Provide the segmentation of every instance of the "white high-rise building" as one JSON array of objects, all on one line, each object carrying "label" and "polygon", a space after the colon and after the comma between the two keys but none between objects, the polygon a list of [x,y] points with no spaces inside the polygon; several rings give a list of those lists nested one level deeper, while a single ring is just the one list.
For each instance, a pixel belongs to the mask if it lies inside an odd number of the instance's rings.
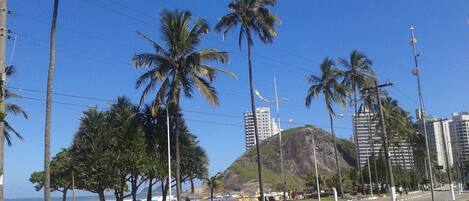
[{"label": "white high-rise building", "polygon": [[[378,127],[379,121],[379,117],[377,113],[372,111],[371,112],[365,107],[361,107],[358,112],[358,114],[354,116],[353,122],[354,132],[356,128],[357,142],[355,142],[356,147],[359,151],[359,156],[358,156],[360,167],[364,167],[367,163],[367,160],[372,156],[378,157],[380,154],[384,157],[383,152],[384,154],[384,147],[382,147],[383,143],[382,137],[383,135],[380,127]],[[412,169],[414,166],[414,159],[412,147],[410,143],[403,139],[399,144],[400,146],[389,145],[389,151],[391,159],[393,166],[399,166],[406,169]]]},{"label": "white high-rise building", "polygon": [[[426,120],[428,138],[429,144],[429,148],[432,155],[436,157],[437,166],[443,167],[443,170],[446,171],[447,169],[446,160],[447,155],[448,157],[449,164],[451,168],[453,164],[453,154],[452,143],[450,132],[449,120],[442,120],[440,121],[436,119],[431,117],[427,117]],[[419,133],[423,133],[423,127],[421,124]],[[446,151],[445,148],[445,141],[446,143]]]},{"label": "white high-rise building", "polygon": [[453,153],[453,157],[459,162],[462,167],[469,165],[469,112],[456,112],[452,114],[452,119],[449,123],[452,143],[454,149]]},{"label": "white high-rise building", "polygon": [[[270,108],[266,107],[256,108],[256,113],[258,129],[259,140],[260,142],[271,137],[279,132],[278,126],[277,126],[276,122],[271,119],[270,114]],[[252,112],[245,112],[244,115],[245,138],[246,151],[247,150],[256,145],[255,139],[254,128],[254,123],[253,119]]]}]

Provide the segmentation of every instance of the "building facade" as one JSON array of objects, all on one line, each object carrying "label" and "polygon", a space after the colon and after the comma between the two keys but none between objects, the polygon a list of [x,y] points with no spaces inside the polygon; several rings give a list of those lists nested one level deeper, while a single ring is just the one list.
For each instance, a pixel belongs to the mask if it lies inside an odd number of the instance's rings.
[{"label": "building facade", "polygon": [[[271,137],[279,132],[278,126],[277,126],[276,122],[271,119],[270,108],[266,107],[256,108],[256,113],[258,129],[259,140],[260,142]],[[256,145],[254,130],[254,122],[252,112],[245,112],[243,116],[244,117],[245,137],[245,144],[246,150],[248,150]]]},{"label": "building facade", "polygon": [[[381,128],[379,126],[379,117],[376,112],[372,111],[365,107],[361,107],[356,115],[353,116],[353,125],[354,133],[356,130],[356,142],[354,139],[354,142],[358,151],[358,158],[359,166],[362,167],[366,166],[369,158],[374,155],[376,157],[377,157],[384,152],[383,141],[382,136],[383,136]],[[412,147],[410,143],[405,140],[401,140],[398,146],[389,145],[389,151],[390,155],[393,166],[399,166],[405,169],[412,169],[414,166],[414,159]]]},{"label": "building facade", "polygon": [[[450,120],[438,120],[432,117],[427,117],[426,119],[427,133],[428,137],[429,147],[431,154],[436,160],[437,164],[436,165],[444,171],[448,170],[447,169],[446,161],[448,156],[449,166],[452,167],[453,165],[453,156],[452,141],[450,131]],[[421,125],[418,127],[420,128],[419,133],[423,133],[423,126]],[[446,147],[444,146],[446,142]]]},{"label": "building facade", "polygon": [[450,130],[452,142],[454,149],[453,156],[456,162],[460,162],[461,167],[467,167],[469,164],[469,112],[456,112],[452,114],[452,119],[449,123]]}]

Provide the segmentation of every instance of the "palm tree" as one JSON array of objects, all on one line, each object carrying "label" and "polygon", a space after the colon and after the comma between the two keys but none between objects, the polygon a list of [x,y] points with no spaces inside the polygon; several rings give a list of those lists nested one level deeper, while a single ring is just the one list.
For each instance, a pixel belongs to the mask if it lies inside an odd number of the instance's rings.
[{"label": "palm tree", "polygon": [[[23,139],[19,132],[16,131],[12,126],[6,119],[7,114],[18,115],[22,115],[25,119],[29,119],[27,114],[22,108],[22,107],[16,104],[7,102],[5,104],[5,109],[6,113],[1,118],[4,124],[4,136],[7,143],[10,147],[12,144],[12,139],[14,134],[18,139]],[[14,98],[21,98],[20,96],[14,93],[7,89],[5,89],[5,98],[6,100]],[[14,66],[6,66],[5,70],[7,77],[10,77],[14,75],[16,71]]]},{"label": "palm tree", "polygon": [[50,56],[48,74],[47,84],[46,107],[45,130],[45,140],[44,145],[45,143],[44,154],[44,171],[45,175],[44,196],[44,201],[50,201],[50,142],[51,132],[50,134],[51,129],[52,99],[52,84],[55,65],[55,41],[56,25],[58,12],[59,0],[54,0],[54,4],[50,36]]},{"label": "palm tree", "polygon": [[216,190],[221,184],[221,174],[219,171],[217,174],[209,178],[207,178],[206,177],[205,182],[210,190],[210,200],[213,201],[213,196],[214,190]]},{"label": "palm tree", "polygon": [[278,17],[272,13],[268,7],[272,7],[276,4],[276,0],[233,0],[228,6],[230,9],[230,13],[222,17],[215,28],[217,32],[223,32],[223,36],[225,37],[229,31],[234,29],[239,26],[240,28],[238,38],[238,44],[241,49],[243,39],[247,40],[248,58],[248,63],[249,81],[250,93],[251,111],[253,115],[254,130],[256,145],[259,181],[260,195],[262,201],[264,199],[262,180],[262,169],[259,148],[259,141],[257,124],[256,109],[254,98],[254,87],[252,73],[252,57],[253,35],[257,35],[263,44],[270,44],[277,35],[275,28],[275,25],[281,23]]},{"label": "palm tree", "polygon": [[[355,115],[359,114],[358,113],[357,100],[358,90],[362,88],[367,80],[374,80],[374,73],[372,69],[372,61],[368,58],[362,53],[354,49],[350,54],[350,55],[348,60],[341,58],[340,57],[338,63],[345,67],[345,75],[343,83],[353,90],[353,101]],[[356,169],[361,171],[361,166],[359,158],[360,154],[360,150],[358,149],[358,145],[357,130],[355,125],[354,134],[357,159]],[[363,193],[365,193],[364,185],[363,176],[360,171],[361,182]],[[354,124],[357,125],[356,118],[354,119]]]},{"label": "palm tree", "polygon": [[[168,11],[166,10],[161,13],[161,31],[164,47],[146,35],[140,32],[137,33],[151,43],[154,49],[155,53],[138,53],[132,59],[135,68],[144,68],[149,69],[139,77],[136,82],[136,89],[145,84],[140,100],[141,105],[145,100],[153,91],[157,91],[151,103],[153,114],[156,114],[159,106],[166,105],[174,112],[179,108],[179,102],[181,97],[181,93],[187,98],[191,98],[195,87],[205,99],[206,98],[211,105],[215,106],[219,105],[217,93],[212,84],[218,72],[222,72],[234,76],[231,72],[226,71],[206,64],[216,62],[227,63],[229,58],[227,53],[214,49],[208,49],[196,50],[203,36],[207,35],[209,31],[209,26],[206,20],[199,18],[190,27],[192,16],[191,11]],[[181,187],[180,168],[180,159],[178,134],[178,119],[175,123],[176,131],[176,180],[177,200],[180,200]]]},{"label": "palm tree", "polygon": [[331,132],[333,139],[334,147],[335,151],[336,167],[337,174],[339,178],[341,196],[344,196],[343,190],[342,179],[339,163],[336,138],[334,130],[333,121],[333,116],[335,116],[335,113],[333,109],[333,104],[336,103],[343,107],[346,105],[346,98],[350,90],[346,85],[343,84],[338,80],[344,77],[344,72],[337,68],[334,61],[328,58],[325,58],[320,65],[321,72],[321,76],[311,75],[307,78],[308,85],[310,85],[306,96],[306,106],[309,108],[313,99],[319,97],[322,93],[325,103],[326,109],[328,113],[330,121]]}]

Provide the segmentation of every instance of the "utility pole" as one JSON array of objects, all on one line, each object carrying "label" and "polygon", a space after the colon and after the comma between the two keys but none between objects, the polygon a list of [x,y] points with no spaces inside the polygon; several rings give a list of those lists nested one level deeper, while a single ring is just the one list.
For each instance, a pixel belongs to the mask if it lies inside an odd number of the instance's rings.
[{"label": "utility pole", "polygon": [[387,83],[379,85],[378,84],[376,80],[375,81],[375,86],[373,87],[363,89],[366,90],[374,89],[377,100],[378,106],[378,111],[380,118],[380,120],[383,136],[385,156],[388,173],[387,175],[389,179],[390,187],[391,201],[396,201],[396,197],[394,179],[393,175],[392,166],[388,144],[388,138],[387,134],[386,127],[383,110],[379,91],[379,88],[390,86],[392,86],[392,83]]},{"label": "utility pole", "polygon": [[[5,94],[6,74],[5,70],[6,66],[6,41],[8,36],[7,23],[7,12],[8,14],[7,5],[7,0],[0,0],[0,113],[3,119],[5,116]],[[4,118],[0,123],[0,181],[0,201],[4,201],[4,142],[5,138],[4,133]]]},{"label": "utility pole", "polygon": [[444,150],[445,152],[446,170],[448,174],[449,179],[450,191],[450,199],[453,201],[455,200],[455,196],[454,191],[452,179],[451,167],[450,167],[448,151],[446,139],[446,135],[444,131],[444,128],[443,119],[441,119],[439,120],[440,126],[440,130],[443,137]]},{"label": "utility pole", "polygon": [[410,44],[412,47],[414,59],[415,68],[412,70],[412,74],[416,76],[418,93],[421,119],[423,127],[424,134],[426,146],[427,158],[428,166],[428,170],[430,178],[430,185],[432,201],[435,201],[434,196],[434,188],[433,177],[431,161],[430,157],[429,144],[427,132],[426,118],[424,105],[423,96],[421,90],[420,71],[419,73],[418,58],[419,54],[417,53],[416,46],[417,41],[415,37],[414,28],[413,26],[410,26],[410,30],[411,36]]},{"label": "utility pole", "polygon": [[313,129],[312,128],[308,128],[308,129],[311,133],[312,140],[313,152],[314,163],[315,169],[316,185],[318,193],[318,201],[321,201],[320,185],[319,180],[318,168],[317,166],[316,149],[315,142]]}]

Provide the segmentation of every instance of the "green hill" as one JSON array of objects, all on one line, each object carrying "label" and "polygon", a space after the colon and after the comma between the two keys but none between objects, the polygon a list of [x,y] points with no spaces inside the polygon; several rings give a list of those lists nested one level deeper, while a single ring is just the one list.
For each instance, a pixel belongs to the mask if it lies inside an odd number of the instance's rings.
[{"label": "green hill", "polygon": [[[282,132],[283,142],[282,146],[284,151],[285,177],[286,177],[287,189],[302,189],[304,186],[304,179],[309,172],[314,171],[314,165],[313,150],[311,136],[314,135],[317,147],[316,151],[318,163],[318,170],[321,175],[333,175],[335,172],[335,163],[333,143],[331,135],[322,129],[307,125],[307,126],[289,129]],[[225,190],[235,191],[256,192],[258,189],[258,183],[256,155],[255,147],[241,155],[223,174],[224,182],[223,186]],[[263,166],[263,170],[264,188],[268,191],[279,191],[281,182],[280,177],[279,142],[277,135],[262,142],[260,148],[261,159]],[[338,140],[339,160],[339,165],[344,172],[355,164],[355,153],[353,144],[349,141],[341,139]]]}]

